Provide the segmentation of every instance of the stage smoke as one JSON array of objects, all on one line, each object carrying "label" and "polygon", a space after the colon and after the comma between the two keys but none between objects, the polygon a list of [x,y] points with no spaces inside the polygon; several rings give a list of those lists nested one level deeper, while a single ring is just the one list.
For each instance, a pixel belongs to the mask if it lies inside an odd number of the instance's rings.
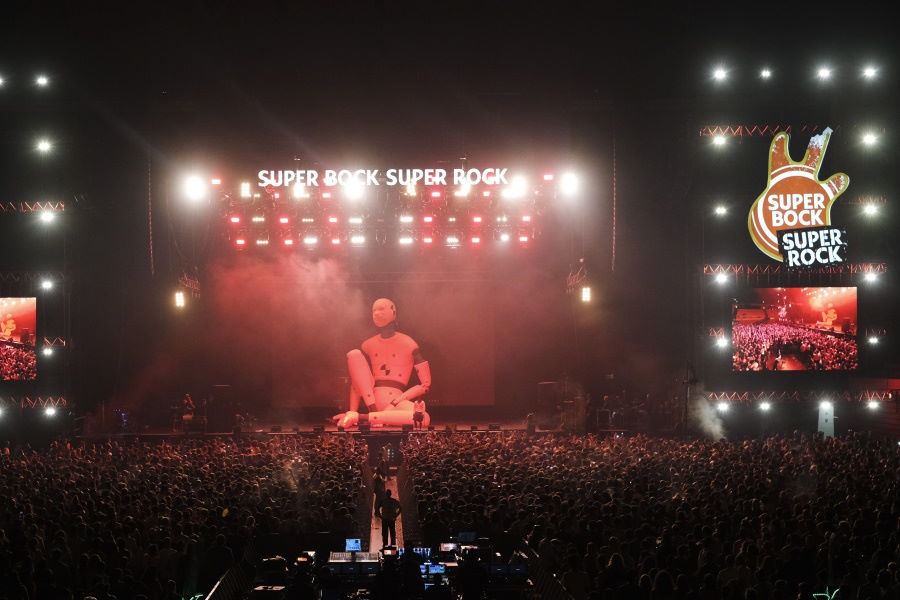
[{"label": "stage smoke", "polygon": [[691,424],[709,438],[714,440],[718,440],[725,437],[725,432],[723,420],[716,410],[715,406],[706,399],[705,394],[702,388],[698,387],[692,391],[689,403],[689,419]]}]

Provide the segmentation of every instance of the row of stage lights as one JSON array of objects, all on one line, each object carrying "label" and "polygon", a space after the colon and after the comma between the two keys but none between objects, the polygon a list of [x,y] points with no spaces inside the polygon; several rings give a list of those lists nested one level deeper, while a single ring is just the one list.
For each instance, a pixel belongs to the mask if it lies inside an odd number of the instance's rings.
[{"label": "row of stage lights", "polygon": [[[874,202],[863,202],[861,205],[861,210],[864,216],[871,218],[876,217],[879,213],[879,205]],[[713,215],[720,218],[724,218],[728,215],[729,211],[728,207],[724,204],[716,204],[712,210]]]},{"label": "row of stage lights", "polygon": [[[57,408],[52,406],[47,406],[43,409],[43,413],[46,418],[51,419],[55,417],[58,413]],[[3,407],[0,407],[0,420],[5,416]]]},{"label": "row of stage lights", "polygon": [[[820,64],[813,69],[812,72],[816,79],[824,83],[832,80],[835,76],[837,69],[827,64]],[[710,76],[712,80],[718,84],[723,84],[729,80],[733,70],[726,65],[718,65],[712,69]],[[880,72],[879,68],[875,65],[871,64],[865,64],[857,70],[859,76],[863,81],[872,82],[878,79]],[[775,71],[771,66],[765,65],[756,70],[758,79],[764,81],[769,81],[774,77]]]},{"label": "row of stage lights", "polygon": [[[730,403],[723,401],[719,401],[715,406],[718,413],[723,414],[729,412],[731,405]],[[766,413],[772,410],[772,403],[768,401],[762,401],[756,406],[761,412]],[[870,400],[866,402],[866,408],[871,411],[877,411],[880,407],[880,403],[875,400]],[[823,410],[833,410],[834,406],[832,402],[827,400],[822,400],[819,405],[819,408]]]},{"label": "row of stage lights", "polygon": [[[37,73],[32,80],[32,85],[39,90],[47,89],[50,85],[50,79],[45,73]],[[0,89],[8,87],[9,79],[2,74],[0,74]]]},{"label": "row of stage lights", "polygon": [[[465,222],[455,217],[447,217],[445,226],[452,230],[442,234],[436,228],[439,219],[431,214],[421,217],[422,226],[432,230],[417,233],[413,230],[418,219],[411,215],[406,214],[397,217],[397,234],[390,237],[400,246],[410,246],[418,242],[426,246],[438,244],[455,247],[468,243],[478,245],[491,240],[504,244],[514,241],[525,244],[534,238],[533,219],[531,215],[523,215],[515,219],[504,215],[496,217],[492,220],[478,215],[471,217],[471,226],[476,230],[468,236],[454,230]],[[313,249],[323,243],[338,247],[347,242],[352,246],[364,246],[370,240],[361,229],[365,219],[360,216],[346,218],[348,226],[354,230],[347,233],[339,233],[334,231],[340,224],[340,217],[332,216],[322,218],[327,221],[327,227],[319,230],[314,229],[316,222],[315,217],[303,217],[298,219],[307,231],[298,235],[290,232],[291,219],[285,216],[278,217],[278,225],[286,229],[280,237],[280,243],[287,247],[303,246]],[[231,234],[231,238],[239,249],[249,245],[270,246],[270,236],[266,234],[251,240],[246,231],[242,230]],[[388,244],[388,234],[380,232],[375,237],[375,243]],[[266,217],[255,216],[251,218],[251,225],[264,226]],[[241,227],[241,216],[232,215],[228,220],[233,227]]]},{"label": "row of stage lights", "polygon": [[[873,147],[878,144],[880,137],[876,132],[869,130],[862,132],[859,138],[859,142],[866,147]],[[727,145],[728,136],[724,134],[719,133],[711,136],[712,144],[714,147],[723,148]]]}]

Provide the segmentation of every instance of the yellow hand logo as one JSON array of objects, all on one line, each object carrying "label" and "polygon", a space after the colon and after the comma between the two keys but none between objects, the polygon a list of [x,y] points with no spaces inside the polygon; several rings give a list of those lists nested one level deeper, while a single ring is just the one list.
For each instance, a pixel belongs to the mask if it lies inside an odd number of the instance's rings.
[{"label": "yellow hand logo", "polygon": [[778,231],[831,225],[830,213],[832,204],[849,186],[849,177],[843,173],[835,174],[826,181],[818,181],[818,174],[832,131],[829,127],[823,133],[811,137],[806,153],[802,161],[796,162],[791,159],[788,152],[789,135],[784,132],[778,133],[771,143],[768,164],[768,178],[766,188],[753,203],[748,218],[748,226],[752,239],[760,250],[775,260],[783,261],[778,246]]}]

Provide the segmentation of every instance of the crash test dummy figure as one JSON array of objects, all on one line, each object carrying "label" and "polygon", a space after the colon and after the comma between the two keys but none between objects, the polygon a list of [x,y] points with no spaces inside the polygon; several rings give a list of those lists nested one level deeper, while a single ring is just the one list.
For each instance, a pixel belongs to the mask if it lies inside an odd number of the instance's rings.
[{"label": "crash test dummy figure", "polygon": [[[345,428],[365,423],[375,426],[400,426],[413,423],[414,409],[412,400],[427,394],[431,384],[430,365],[422,356],[417,344],[411,337],[396,331],[396,308],[392,301],[382,298],[373,303],[372,316],[379,333],[363,342],[360,349],[351,350],[347,355],[351,384],[349,410],[333,417],[336,424]],[[420,383],[406,390],[414,369]],[[427,428],[431,418],[425,411],[423,427]],[[361,400],[369,412],[359,413]]]}]

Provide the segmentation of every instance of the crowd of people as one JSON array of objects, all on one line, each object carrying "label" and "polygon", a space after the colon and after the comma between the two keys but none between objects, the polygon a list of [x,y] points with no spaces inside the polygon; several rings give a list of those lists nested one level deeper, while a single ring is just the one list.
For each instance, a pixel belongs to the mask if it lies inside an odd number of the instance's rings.
[{"label": "crowd of people", "polygon": [[358,519],[366,444],[351,437],[272,436],[266,439],[245,438],[187,439],[160,442],[116,441],[93,443],[56,442],[47,449],[5,449],[0,458],[0,599],[19,600],[175,600],[209,592],[219,577],[262,537],[278,534],[296,539],[327,528],[347,537],[361,537]]},{"label": "crowd of people", "polygon": [[496,540],[505,537],[522,540],[539,554],[542,565],[557,576],[574,598],[671,599],[812,599],[812,594],[840,588],[840,598],[863,600],[900,597],[900,450],[895,442],[877,442],[862,436],[826,439],[816,435],[799,434],[748,441],[680,441],[640,436],[622,438],[566,435],[529,436],[520,431],[500,434],[412,436],[403,446],[426,543],[469,530]]},{"label": "crowd of people", "polygon": [[733,348],[733,371],[752,371],[781,370],[781,362],[784,357],[791,356],[801,364],[804,370],[855,370],[858,366],[858,347],[855,339],[797,326],[774,323],[752,324],[735,323],[732,328]]},{"label": "crowd of people", "polygon": [[33,347],[23,347],[0,343],[0,381],[32,381],[36,379],[37,373],[37,361],[35,351]]}]

